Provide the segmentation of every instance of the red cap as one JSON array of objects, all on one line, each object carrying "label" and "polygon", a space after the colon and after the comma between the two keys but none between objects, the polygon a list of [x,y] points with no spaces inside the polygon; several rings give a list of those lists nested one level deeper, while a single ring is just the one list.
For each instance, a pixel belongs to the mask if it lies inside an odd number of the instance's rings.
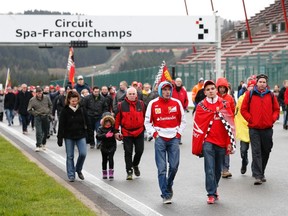
[{"label": "red cap", "polygon": [[55,86],[51,85],[50,84],[49,89],[54,89],[54,87]]},{"label": "red cap", "polygon": [[132,83],[132,87],[133,85],[137,85],[138,87],[138,82],[137,81],[133,81]]}]

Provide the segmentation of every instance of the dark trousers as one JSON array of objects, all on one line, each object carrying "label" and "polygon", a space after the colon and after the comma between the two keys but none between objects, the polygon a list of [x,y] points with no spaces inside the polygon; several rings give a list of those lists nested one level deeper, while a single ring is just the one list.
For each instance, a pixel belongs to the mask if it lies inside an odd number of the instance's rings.
[{"label": "dark trousers", "polygon": [[109,169],[114,169],[114,155],[115,151],[108,152],[104,151],[101,151],[102,157],[102,170],[107,170],[107,161],[109,164]]},{"label": "dark trousers", "polygon": [[48,116],[35,116],[34,121],[35,119],[36,136],[36,146],[39,147],[43,144],[44,146],[46,143],[46,142],[48,131],[49,121]]},{"label": "dark trousers", "polygon": [[265,172],[266,166],[268,162],[270,153],[273,146],[273,142],[272,138],[273,134],[273,130],[272,128],[266,129],[257,129],[249,128],[249,133],[252,152],[252,176],[256,178],[256,179],[260,179],[265,177]]},{"label": "dark trousers", "polygon": [[[127,172],[132,169],[133,166],[138,166],[140,162],[144,149],[144,130],[139,136],[135,137],[123,137],[124,147],[124,155],[126,166],[126,170]],[[135,154],[133,159],[132,160],[133,154],[133,144],[135,147]]]},{"label": "dark trousers", "polygon": [[242,162],[242,166],[246,166],[247,165],[249,161],[248,160],[248,156],[249,142],[240,141],[240,151]]},{"label": "dark trousers", "polygon": [[22,130],[23,132],[27,132],[27,128],[30,122],[30,114],[24,115],[20,114],[22,123]]},{"label": "dark trousers", "polygon": [[[100,127],[100,122],[101,118],[96,118],[89,116],[90,125],[91,125],[93,131],[97,132],[98,128]],[[95,141],[94,138],[90,144],[91,146],[95,146]],[[99,144],[100,142],[100,141],[96,139],[96,143]]]}]

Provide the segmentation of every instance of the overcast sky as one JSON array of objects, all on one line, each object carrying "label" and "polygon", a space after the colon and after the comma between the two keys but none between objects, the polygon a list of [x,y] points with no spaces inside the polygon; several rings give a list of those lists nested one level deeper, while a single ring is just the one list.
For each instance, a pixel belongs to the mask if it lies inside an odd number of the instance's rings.
[{"label": "overcast sky", "polygon": [[[27,10],[43,10],[63,12],[70,12],[73,14],[82,14],[94,16],[114,15],[116,16],[120,15],[127,16],[159,16],[165,16],[186,15],[185,0],[76,0],[47,0],[43,1],[39,0],[9,0],[1,3],[0,14],[6,14],[10,12],[14,13],[22,13]],[[213,0],[214,11],[215,9],[222,18],[233,20],[244,20],[245,18],[242,0]],[[186,0],[189,16],[207,15],[212,15],[211,0]],[[248,17],[252,16],[272,3],[276,0],[245,0]]]}]

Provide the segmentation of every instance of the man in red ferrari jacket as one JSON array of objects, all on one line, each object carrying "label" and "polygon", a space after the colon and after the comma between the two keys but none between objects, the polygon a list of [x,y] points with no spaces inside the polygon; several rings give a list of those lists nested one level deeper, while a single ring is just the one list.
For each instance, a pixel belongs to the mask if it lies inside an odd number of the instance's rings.
[{"label": "man in red ferrari jacket", "polygon": [[278,118],[280,111],[279,105],[277,99],[269,89],[267,88],[268,78],[265,74],[261,74],[257,76],[257,82],[255,87],[251,91],[247,91],[241,106],[241,113],[244,118],[248,123],[249,133],[251,145],[252,153],[252,175],[255,179],[254,185],[260,185],[264,182],[266,182],[265,174],[265,170],[273,144],[272,135],[273,137],[273,124]]},{"label": "man in red ferrari jacket", "polygon": [[[158,171],[158,180],[161,192],[161,196],[164,204],[171,204],[171,200],[173,195],[173,189],[172,191],[173,182],[177,172],[179,164],[180,151],[179,146],[179,141],[184,130],[186,126],[185,112],[180,101],[177,99],[171,97],[173,89],[171,82],[164,81],[159,84],[158,91],[159,97],[151,101],[148,105],[147,110],[145,116],[145,127],[147,131],[148,136],[153,136],[155,140],[155,158],[156,164]],[[168,156],[169,169],[167,173],[167,166],[166,157]]]},{"label": "man in red ferrari jacket", "polygon": [[[126,164],[127,180],[133,180],[133,169],[136,176],[140,176],[140,171],[138,166],[140,162],[144,149],[144,126],[145,106],[143,100],[138,100],[137,95],[137,90],[133,87],[127,88],[127,90],[125,99],[121,102],[118,103],[118,112],[116,116],[115,123],[115,130],[118,132],[115,134],[115,138],[120,141],[123,137],[125,162]],[[135,155],[132,161],[133,149],[133,144],[135,147]],[[119,131],[120,126],[121,128],[121,135]]]}]

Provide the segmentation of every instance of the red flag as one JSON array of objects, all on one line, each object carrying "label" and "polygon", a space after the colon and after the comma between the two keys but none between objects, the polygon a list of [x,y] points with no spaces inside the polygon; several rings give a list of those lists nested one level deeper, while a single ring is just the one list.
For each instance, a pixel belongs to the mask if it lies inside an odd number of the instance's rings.
[{"label": "red flag", "polygon": [[69,52],[68,62],[67,65],[67,69],[69,72],[69,82],[71,82],[73,88],[75,81],[74,82],[75,70],[74,56],[74,52],[73,47],[70,47]]},{"label": "red flag", "polygon": [[7,74],[5,85],[4,93],[6,94],[7,93],[7,89],[8,87],[12,87],[12,85],[10,75],[10,70],[8,67]]},{"label": "red flag", "polygon": [[172,82],[172,78],[168,70],[168,66],[167,68],[165,61],[163,61],[160,68],[158,73],[156,77],[154,85],[159,85],[159,83],[163,81],[167,81]]},{"label": "red flag", "polygon": [[158,85],[160,82],[167,81],[172,82],[172,78],[169,71],[168,70],[168,66],[167,68],[166,63],[163,68],[163,69],[162,75],[159,83],[158,81]]}]

